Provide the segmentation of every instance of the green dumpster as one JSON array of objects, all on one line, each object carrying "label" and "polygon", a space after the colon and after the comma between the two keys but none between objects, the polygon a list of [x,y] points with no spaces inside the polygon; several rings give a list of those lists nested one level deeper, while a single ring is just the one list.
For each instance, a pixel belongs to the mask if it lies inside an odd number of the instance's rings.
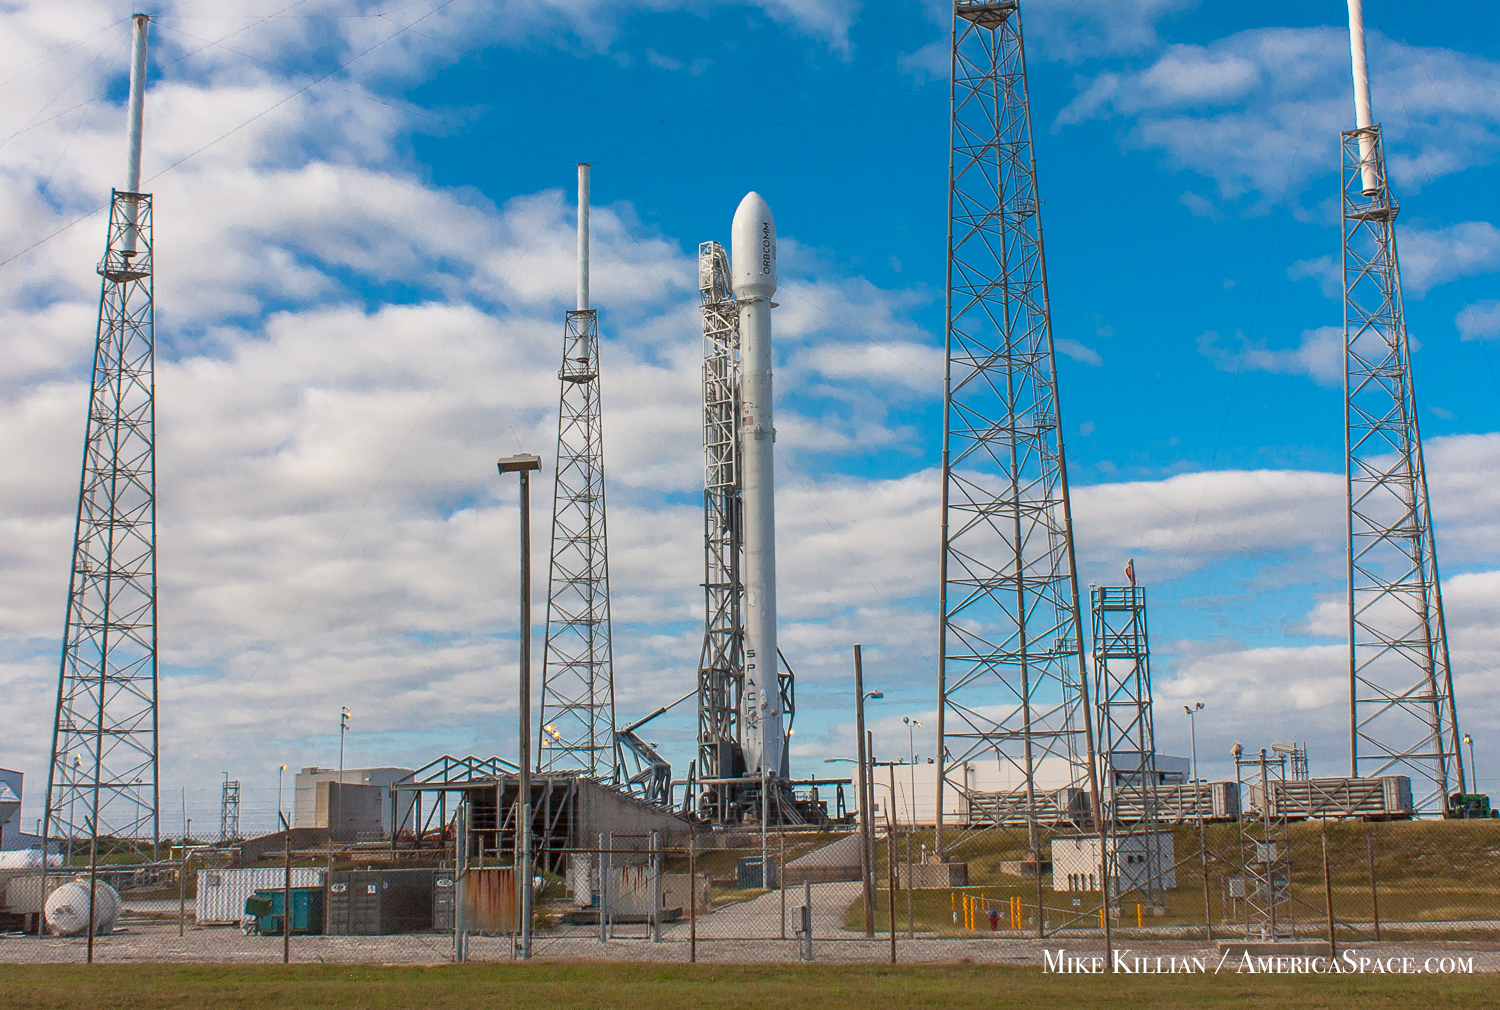
[{"label": "green dumpster", "polygon": [[[291,914],[290,919],[291,933],[295,935],[318,935],[324,932],[324,889],[320,887],[296,887],[290,889]],[[279,888],[258,889],[246,899],[245,916],[254,919],[254,932],[258,935],[283,935],[284,890]]]}]

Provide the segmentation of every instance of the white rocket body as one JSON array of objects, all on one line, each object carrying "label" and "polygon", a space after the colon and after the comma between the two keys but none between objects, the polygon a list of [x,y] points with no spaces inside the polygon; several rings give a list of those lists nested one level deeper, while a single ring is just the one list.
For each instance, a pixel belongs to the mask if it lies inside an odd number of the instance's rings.
[{"label": "white rocket body", "polygon": [[[1362,0],[1347,0],[1350,30],[1350,41],[1356,114],[1356,127],[1361,130],[1370,127],[1373,123],[1362,6]],[[1379,190],[1379,182],[1374,163],[1374,143],[1368,135],[1362,135],[1359,139],[1362,179],[1362,190],[1365,196],[1376,196]]]},{"label": "white rocket body", "polygon": [[734,216],[731,237],[731,279],[739,310],[741,358],[741,408],[739,419],[742,495],[743,563],[745,651],[745,682],[742,697],[742,742],[747,774],[780,774],[785,742],[778,677],[772,390],[771,296],[777,288],[776,225],[767,203],[753,191],[743,199]]}]

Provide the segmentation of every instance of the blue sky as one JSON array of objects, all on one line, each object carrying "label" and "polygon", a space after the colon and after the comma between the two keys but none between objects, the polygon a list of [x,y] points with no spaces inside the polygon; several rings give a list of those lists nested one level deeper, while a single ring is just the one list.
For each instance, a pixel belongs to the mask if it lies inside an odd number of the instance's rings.
[{"label": "blue sky", "polygon": [[[557,344],[571,288],[573,162],[594,163],[595,303],[602,313],[620,714],[641,714],[690,686],[698,636],[696,243],[726,235],[735,204],[751,188],[768,197],[783,237],[777,375],[784,638],[803,680],[795,757],[807,771],[850,749],[847,646],[859,640],[892,700],[876,725],[886,749],[902,746],[901,714],[932,722],[949,23],[943,3],[637,3],[323,2],[272,4],[203,0],[164,7],[153,30],[145,171],[158,203],[164,687],[163,790],[185,784],[207,817],[224,767],[246,780],[246,814],[272,821],[276,768],[334,761],[339,705],[356,708],[351,761],[414,764],[446,751],[509,752],[514,677],[513,494],[493,481],[492,457],[521,448],[554,455]],[[1344,5],[1027,0],[1023,8],[1061,395],[1084,580],[1114,581],[1128,556],[1150,589],[1162,747],[1185,749],[1179,701],[1208,700],[1198,736],[1205,756],[1248,734],[1309,737],[1315,770],[1341,769],[1338,604],[1342,591],[1340,301],[1326,283],[1338,256],[1337,131],[1352,127]],[[1,386],[0,546],[12,577],[0,592],[0,679],[24,729],[0,742],[0,761],[43,779],[103,224],[92,212],[121,181],[128,8],[112,3],[14,4],[1,16],[0,301],[11,376]],[[1413,10],[1375,0],[1366,5],[1376,118],[1384,124],[1397,197],[1408,312],[1454,640],[1460,719],[1479,739],[1480,776],[1496,789],[1500,638],[1495,631],[1500,300],[1500,45],[1492,6],[1466,1]],[[686,712],[651,727],[680,771],[692,754]]]}]

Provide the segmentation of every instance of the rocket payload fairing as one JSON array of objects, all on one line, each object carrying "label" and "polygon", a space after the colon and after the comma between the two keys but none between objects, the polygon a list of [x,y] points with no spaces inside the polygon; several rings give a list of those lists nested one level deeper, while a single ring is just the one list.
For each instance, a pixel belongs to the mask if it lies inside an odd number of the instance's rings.
[{"label": "rocket payload fairing", "polygon": [[757,192],[746,194],[734,216],[731,235],[731,280],[739,311],[742,372],[738,430],[740,443],[744,560],[743,567],[744,687],[741,697],[742,746],[747,774],[781,774],[785,742],[778,675],[773,444],[771,322],[771,297],[777,288],[776,224],[767,203]]}]

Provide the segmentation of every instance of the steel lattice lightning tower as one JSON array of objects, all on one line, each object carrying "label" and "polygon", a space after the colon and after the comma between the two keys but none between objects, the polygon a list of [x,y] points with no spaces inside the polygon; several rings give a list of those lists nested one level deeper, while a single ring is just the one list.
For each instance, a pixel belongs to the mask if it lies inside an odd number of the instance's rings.
[{"label": "steel lattice lightning tower", "polygon": [[1004,769],[1025,784],[1022,795],[1033,854],[1039,853],[1037,823],[1044,810],[1036,779],[1043,765],[1067,783],[1088,789],[1097,820],[1098,802],[1071,520],[1061,428],[1018,0],[956,0],[952,52],[948,278],[943,475],[936,845],[942,851],[943,790],[968,788],[960,772],[968,762],[997,755]]},{"label": "steel lattice lightning tower", "polygon": [[155,467],[153,247],[152,195],[139,192],[148,16],[135,14],[128,121],[130,145],[126,189],[112,194],[105,255],[98,266],[102,284],[48,786],[42,837],[108,837],[150,844],[154,855],[159,838],[157,698],[158,676]]},{"label": "steel lattice lightning tower", "polygon": [[[1147,874],[1123,873],[1112,865],[1110,876],[1116,881],[1145,878],[1140,888],[1151,908],[1165,907],[1162,878],[1151,874],[1161,867],[1157,786],[1146,595],[1146,589],[1133,585],[1126,587],[1095,587],[1091,591],[1094,673],[1094,694],[1098,711],[1098,753],[1104,782],[1101,791],[1108,831],[1116,836],[1137,833],[1142,841],[1139,851],[1145,854]],[[1108,850],[1117,862],[1122,851],[1116,845]]]},{"label": "steel lattice lightning tower", "polygon": [[578,166],[578,309],[567,312],[562,361],[558,443],[538,758],[538,770],[578,771],[592,778],[615,782],[621,764],[615,733],[615,718],[597,313],[589,304],[589,165]]},{"label": "steel lattice lightning tower", "polygon": [[1464,791],[1464,775],[1436,551],[1405,322],[1395,231],[1398,207],[1389,190],[1380,125],[1372,122],[1360,0],[1349,0],[1357,129],[1342,133],[1342,174],[1346,448],[1351,775],[1410,774],[1417,810],[1431,815],[1445,811],[1451,786]]},{"label": "steel lattice lightning tower", "polygon": [[[740,400],[739,313],[731,288],[728,258],[720,243],[709,241],[699,246],[700,299],[703,327],[703,435],[705,458],[705,631],[698,677],[699,725],[698,776],[708,780],[739,776],[739,715],[744,672],[743,665],[741,500],[737,419]],[[721,784],[709,784],[701,793],[700,812],[721,823],[729,817],[730,790]]]}]

